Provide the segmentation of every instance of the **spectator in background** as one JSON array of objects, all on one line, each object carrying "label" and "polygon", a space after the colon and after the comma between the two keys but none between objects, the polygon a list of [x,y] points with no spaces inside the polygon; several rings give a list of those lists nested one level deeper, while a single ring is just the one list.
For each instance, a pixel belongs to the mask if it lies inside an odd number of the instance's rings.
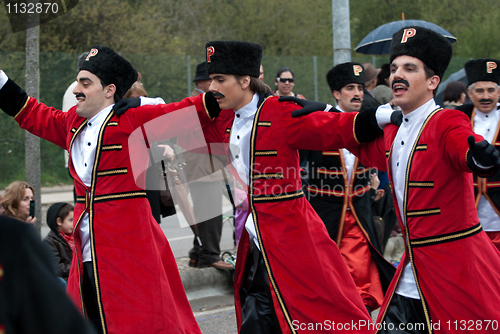
[{"label": "spectator in background", "polygon": [[1,216],[4,212],[5,211],[2,204],[1,204],[3,199],[1,195],[0,198],[0,214]]},{"label": "spectator in background", "polygon": [[56,260],[57,268],[56,274],[66,282],[67,282],[70,270],[72,260],[72,256],[75,249],[74,241],[72,236],[73,226],[73,215],[74,207],[70,203],[59,202],[50,206],[47,212],[47,224],[51,230],[43,240],[52,250]]},{"label": "spectator in background", "polygon": [[201,62],[203,63],[198,64],[196,70],[195,78],[193,80],[194,84],[195,82],[195,87],[191,94],[191,96],[196,96],[203,93],[207,92],[211,83],[211,78],[207,75],[206,70],[206,62]]},{"label": "spectator in background", "polygon": [[36,217],[30,217],[30,202],[34,200],[34,190],[27,182],[21,181],[13,181],[7,188],[4,194],[4,198],[1,203],[5,211],[4,214],[11,217],[16,218],[25,222],[35,224],[36,220]]},{"label": "spectator in background", "polygon": [[[189,175],[189,187],[193,204],[193,208],[196,221],[200,222],[197,226],[198,236],[194,235],[193,246],[189,253],[189,266],[201,268],[212,266],[218,269],[234,269],[234,266],[223,261],[220,257],[220,243],[222,232],[223,221],[222,212],[223,180],[220,174],[216,176],[213,172],[212,167],[216,170],[222,170],[224,165],[226,158],[219,155],[209,154],[202,154],[187,152],[183,154],[186,164],[184,168],[186,175]],[[197,85],[190,96],[196,96],[208,92],[212,80],[207,73],[207,69],[206,62],[198,64],[195,77],[193,81]],[[211,218],[204,220],[202,218],[205,212],[217,210],[218,214],[220,209],[220,214]]]},{"label": "spectator in background", "polygon": [[90,334],[95,333],[81,316],[57,279],[50,251],[40,240],[34,229],[10,217],[0,216],[0,333],[30,334],[35,333],[68,334]]},{"label": "spectator in background", "polygon": [[[161,219],[162,209],[159,190],[157,190],[158,185],[160,181],[159,176],[159,171],[157,174],[155,169],[148,169],[146,176],[146,183],[147,185],[145,191],[151,208],[152,214],[157,223],[161,225]],[[138,71],[138,76],[136,81],[132,85],[130,89],[124,94],[124,98],[133,98],[148,97],[147,91],[145,89],[142,83],[142,75]]]},{"label": "spectator in background", "polygon": [[290,68],[286,67],[282,67],[277,71],[276,76],[274,81],[275,85],[275,91],[272,92],[273,95],[278,96],[295,96],[302,99],[306,98],[302,95],[293,93],[294,84],[294,74]]},{"label": "spectator in background", "polygon": [[258,80],[259,78],[262,82],[264,79],[264,71],[262,63],[260,66],[259,75]]},{"label": "spectator in background", "polygon": [[133,98],[148,97],[148,95],[142,83],[142,77],[141,73],[138,72],[138,76],[137,80],[126,93],[125,92],[124,98]]},{"label": "spectator in background", "polygon": [[392,90],[389,86],[390,66],[387,62],[386,64],[383,64],[377,76],[377,85],[373,88],[372,92],[374,97],[378,103],[383,104],[390,103],[393,97],[392,94]]},{"label": "spectator in background", "polygon": [[372,108],[377,108],[380,104],[373,96],[372,90],[374,89],[377,83],[377,76],[381,70],[379,69],[375,69],[371,63],[363,63],[362,65],[364,69],[366,81],[365,82],[363,102],[360,111]]},{"label": "spectator in background", "polygon": [[455,109],[459,106],[463,105],[467,96],[466,91],[467,93],[467,88],[464,82],[460,81],[450,81],[447,85],[443,93],[443,107],[447,109]]}]

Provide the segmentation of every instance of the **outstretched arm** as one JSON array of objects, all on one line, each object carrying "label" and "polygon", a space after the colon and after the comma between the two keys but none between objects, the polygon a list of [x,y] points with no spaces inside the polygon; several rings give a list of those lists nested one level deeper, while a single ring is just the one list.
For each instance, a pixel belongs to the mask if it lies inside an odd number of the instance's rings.
[{"label": "outstretched arm", "polygon": [[66,118],[70,115],[52,107],[49,107],[33,98],[28,96],[26,92],[10,79],[7,76],[3,71],[0,71],[0,108],[7,114],[15,118],[20,127],[39,137],[47,140],[67,150],[66,143],[66,135],[69,130],[66,126]]}]

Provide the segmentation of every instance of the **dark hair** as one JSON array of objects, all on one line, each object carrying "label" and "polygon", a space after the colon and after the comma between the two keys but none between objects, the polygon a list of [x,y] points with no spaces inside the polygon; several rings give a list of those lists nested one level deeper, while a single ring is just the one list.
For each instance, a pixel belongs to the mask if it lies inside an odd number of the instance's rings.
[{"label": "dark hair", "polygon": [[62,206],[57,215],[56,219],[59,218],[61,218],[62,222],[68,216],[71,211],[74,211],[74,206],[68,203],[63,206]]},{"label": "dark hair", "polygon": [[388,85],[385,80],[390,77],[390,64],[388,63],[386,63],[381,66],[381,70],[377,76],[377,86],[380,85],[384,85],[388,86]]},{"label": "dark hair", "polygon": [[[270,87],[258,78],[252,76],[248,76],[250,77],[250,82],[249,86],[250,90],[254,93],[269,93],[269,95],[272,91]],[[241,81],[239,80],[244,76],[234,75],[237,81]]]},{"label": "dark hair", "polygon": [[447,85],[444,90],[443,95],[443,101],[456,102],[461,98],[463,92],[467,94],[467,88],[464,82],[460,81],[452,81],[447,84]]},{"label": "dark hair", "polygon": [[[426,77],[426,79],[428,79],[435,75],[436,75],[435,71],[433,70],[424,63],[423,62],[423,66]],[[433,91],[433,96],[436,96],[439,85],[438,83],[438,85]],[[441,80],[441,77],[438,78]]]},{"label": "dark hair", "polygon": [[281,67],[277,72],[275,78],[281,77],[279,76],[284,72],[289,71],[292,75],[293,78],[294,76],[294,74],[292,70],[288,67]]}]

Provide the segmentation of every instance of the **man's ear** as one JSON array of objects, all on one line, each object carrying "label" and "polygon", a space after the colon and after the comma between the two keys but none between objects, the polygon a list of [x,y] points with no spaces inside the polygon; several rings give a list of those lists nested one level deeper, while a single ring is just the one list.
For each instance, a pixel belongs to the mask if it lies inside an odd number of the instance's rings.
[{"label": "man's ear", "polygon": [[240,84],[242,89],[247,89],[249,87],[251,79],[250,80],[250,76],[246,75],[240,78]]},{"label": "man's ear", "polygon": [[115,98],[113,97],[116,92],[116,86],[114,84],[110,84],[104,88],[105,93],[105,97],[109,99],[110,98]]},{"label": "man's ear", "polygon": [[340,91],[336,90],[335,89],[332,93],[333,97],[338,101],[339,99],[340,101],[341,95]]},{"label": "man's ear", "polygon": [[437,88],[439,84],[441,79],[436,75],[435,75],[431,77],[429,83],[429,87],[428,85],[429,90],[433,91]]}]

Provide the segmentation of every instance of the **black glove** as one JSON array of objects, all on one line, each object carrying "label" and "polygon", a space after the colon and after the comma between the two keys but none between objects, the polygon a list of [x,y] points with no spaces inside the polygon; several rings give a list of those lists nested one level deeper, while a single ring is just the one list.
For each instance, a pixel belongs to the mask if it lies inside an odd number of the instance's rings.
[{"label": "black glove", "polygon": [[211,91],[205,93],[205,105],[209,114],[211,118],[215,118],[218,117],[221,111],[219,104]]},{"label": "black glove", "polygon": [[500,155],[496,148],[485,140],[478,143],[475,142],[474,136],[469,136],[468,139],[469,148],[472,156],[476,163],[486,167],[491,166],[500,166]]},{"label": "black glove", "polygon": [[135,108],[140,106],[141,102],[140,98],[123,98],[116,103],[114,107],[115,113],[116,115],[120,115],[124,114],[127,110],[131,108]]},{"label": "black glove", "polygon": [[302,99],[292,96],[283,96],[279,98],[279,102],[284,102],[288,101],[293,102],[297,104],[303,108],[299,109],[292,112],[292,117],[298,117],[309,114],[313,112],[320,111],[324,111],[328,105],[325,103],[319,102],[306,100]]},{"label": "black glove", "polygon": [[402,122],[403,118],[403,115],[401,110],[395,110],[391,115],[390,119],[391,123],[397,126],[400,126]]}]

